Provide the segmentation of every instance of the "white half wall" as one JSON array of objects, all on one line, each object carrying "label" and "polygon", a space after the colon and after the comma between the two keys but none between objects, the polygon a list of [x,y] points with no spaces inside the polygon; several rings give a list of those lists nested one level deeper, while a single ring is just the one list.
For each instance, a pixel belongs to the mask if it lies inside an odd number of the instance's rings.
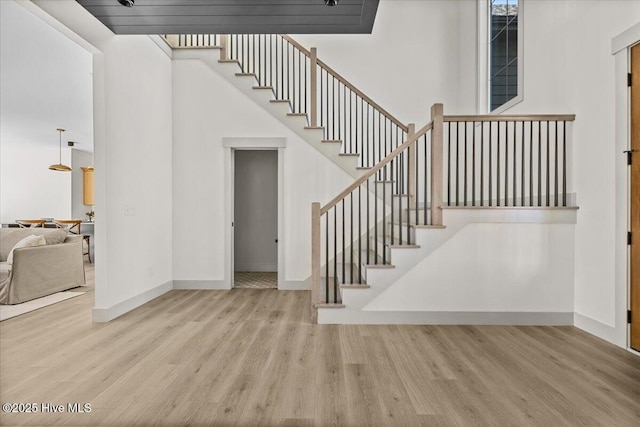
[{"label": "white half wall", "polygon": [[522,312],[573,313],[574,235],[575,224],[471,223],[467,225],[367,305],[364,310],[444,312]]}]

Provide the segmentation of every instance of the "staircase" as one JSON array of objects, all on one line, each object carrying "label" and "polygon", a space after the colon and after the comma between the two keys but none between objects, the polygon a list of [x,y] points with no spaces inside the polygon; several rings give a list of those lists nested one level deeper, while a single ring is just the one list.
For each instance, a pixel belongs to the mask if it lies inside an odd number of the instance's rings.
[{"label": "staircase", "polygon": [[319,59],[315,48],[306,49],[288,36],[263,35],[164,36],[173,49],[173,58],[179,60],[200,59],[353,177],[355,182],[326,204],[312,203],[312,299],[320,323],[403,323],[402,319],[376,309],[381,294],[468,225],[474,223],[575,223],[575,205],[569,184],[570,127],[575,115],[496,115],[446,116],[440,103],[432,106],[430,122],[418,130],[411,124],[405,125]]},{"label": "staircase", "polygon": [[201,60],[241,91],[353,177],[358,178],[404,141],[411,127],[401,122],[318,58],[315,48],[308,50],[286,35],[168,35],[164,38],[172,46],[174,60]]}]

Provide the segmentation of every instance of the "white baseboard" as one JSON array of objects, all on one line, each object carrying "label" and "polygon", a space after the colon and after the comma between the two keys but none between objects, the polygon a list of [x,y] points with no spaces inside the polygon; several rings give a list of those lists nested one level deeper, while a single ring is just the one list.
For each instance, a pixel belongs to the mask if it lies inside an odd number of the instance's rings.
[{"label": "white baseboard", "polygon": [[425,325],[528,325],[551,326],[573,326],[574,315],[572,312],[446,312],[404,311],[370,311],[342,309],[320,308],[318,312],[318,324],[402,324]]},{"label": "white baseboard", "polygon": [[[614,344],[621,345],[616,343],[616,332],[615,327],[608,325],[589,317],[574,312],[574,319],[573,324],[574,326],[600,338]],[[620,346],[625,347],[625,343]]]},{"label": "white baseboard", "polygon": [[107,308],[93,308],[92,313],[92,321],[98,323],[108,322],[144,304],[156,298],[173,289],[172,280],[150,289]]},{"label": "white baseboard", "polygon": [[226,284],[224,280],[173,280],[173,289],[178,290],[229,290],[230,288],[228,284]]}]

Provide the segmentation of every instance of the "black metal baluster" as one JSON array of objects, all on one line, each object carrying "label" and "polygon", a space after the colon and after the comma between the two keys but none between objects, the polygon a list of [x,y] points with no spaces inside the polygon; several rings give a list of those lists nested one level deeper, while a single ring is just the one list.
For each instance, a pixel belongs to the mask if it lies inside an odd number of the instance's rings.
[{"label": "black metal baluster", "polygon": [[448,135],[447,140],[448,138],[447,151],[447,205],[451,207],[451,122],[447,122],[448,131]]},{"label": "black metal baluster", "polygon": [[371,156],[369,165],[372,167],[375,165],[375,152],[371,144],[370,143],[370,137],[369,139],[370,131],[370,120],[369,122],[370,114],[370,105],[367,101],[367,110],[366,114],[367,118],[366,131],[367,131],[366,144]]},{"label": "black metal baluster", "polygon": [[370,192],[369,189],[369,183],[370,179],[367,179],[366,184],[366,249],[367,253],[366,254],[366,262],[368,266],[370,263],[370,238],[369,234],[370,226],[369,221],[370,223],[369,206],[370,206],[369,199]]},{"label": "black metal baluster", "polygon": [[349,94],[349,144],[350,152],[352,153],[356,153],[357,151],[357,145],[355,152],[354,149],[353,143],[354,145],[353,124],[352,116],[353,110],[353,104],[352,95],[353,93],[350,89]]},{"label": "black metal baluster", "polygon": [[558,121],[555,121],[555,130],[554,149],[555,153],[554,158],[555,168],[554,191],[554,206],[559,206],[559,187],[558,180],[559,176],[558,163]]},{"label": "black metal baluster", "polygon": [[[399,230],[398,237],[399,241],[398,244],[402,244],[402,230],[403,208],[403,198],[402,189],[399,184],[399,190],[397,195],[398,203],[398,216]],[[396,158],[398,162],[396,165],[397,182],[399,183],[403,180],[402,173],[402,167],[401,158],[403,154],[401,152]]]},{"label": "black metal baluster", "polygon": [[332,128],[331,139],[334,140],[336,139],[335,124],[336,120],[335,93],[335,89],[336,81],[335,76],[332,75],[332,95],[331,102],[332,106],[331,110],[332,116],[332,122],[331,124]]},{"label": "black metal baluster", "polygon": [[546,132],[546,155],[547,153],[546,160],[546,206],[549,207],[550,205],[550,138],[549,121],[546,122],[547,127]]},{"label": "black metal baluster", "polygon": [[562,171],[563,177],[563,206],[567,206],[567,175],[566,152],[566,121],[563,121],[563,139],[562,143],[563,159]]},{"label": "black metal baluster", "polygon": [[542,149],[541,148],[542,144],[541,121],[538,121],[538,197],[538,206],[541,206],[542,200],[541,191],[542,193],[542,160],[541,153]]},{"label": "black metal baluster", "polygon": [[522,121],[521,138],[521,206],[525,206],[525,123],[526,122]]},{"label": "black metal baluster", "polygon": [[362,229],[361,231],[362,223],[362,212],[361,205],[362,199],[361,194],[362,184],[358,188],[358,283],[362,283],[362,241],[361,243],[362,235]]},{"label": "black metal baluster", "polygon": [[481,121],[480,124],[480,206],[484,206],[484,121]]},{"label": "black metal baluster", "polygon": [[456,202],[455,206],[459,206],[459,138],[460,132],[459,130],[460,126],[460,122],[456,122],[456,149],[455,172],[455,184]]},{"label": "black metal baluster", "polygon": [[472,163],[472,206],[476,205],[475,199],[476,189],[475,183],[476,179],[476,162],[475,158],[476,148],[476,135],[475,120],[472,123],[472,157],[471,155]]},{"label": "black metal baluster", "polygon": [[337,116],[338,120],[337,127],[338,128],[337,137],[338,140],[342,140],[341,135],[341,124],[340,120],[341,114],[341,107],[340,86],[340,82],[338,81],[337,83],[338,87],[337,94],[338,92],[337,99]]},{"label": "black metal baluster", "polygon": [[350,252],[350,283],[353,284],[354,282],[353,274],[354,270],[353,247],[354,242],[353,233],[353,228],[354,224],[353,217],[353,190],[350,194],[350,238],[349,242]]},{"label": "black metal baluster", "polygon": [[497,175],[496,173],[497,178],[496,185],[496,195],[497,197],[496,206],[500,206],[500,124],[500,120],[497,123],[497,154],[496,169]]},{"label": "black metal baluster", "polygon": [[[322,78],[323,74],[323,68],[320,67],[320,119],[320,127],[324,126],[323,109],[324,111],[323,104],[324,97],[323,80]],[[326,134],[325,137],[326,139]]]},{"label": "black metal baluster", "polygon": [[489,206],[492,206],[492,187],[493,185],[492,170],[492,123],[493,122],[489,121],[489,149],[488,176],[488,188]]},{"label": "black metal baluster", "polygon": [[345,231],[345,200],[343,197],[342,202],[342,283],[346,283],[346,260]]},{"label": "black metal baluster", "polygon": [[329,283],[330,278],[329,267],[329,261],[330,263],[329,254],[329,215],[328,211],[325,215],[326,228],[325,249],[325,283],[326,293],[325,302],[328,304],[330,300]]},{"label": "black metal baluster", "polygon": [[337,209],[337,205],[333,206],[334,216],[334,283],[334,288],[333,286],[334,294],[334,303],[338,302],[337,297],[338,299],[337,280],[338,275],[337,264]]},{"label": "black metal baluster", "polygon": [[516,129],[517,131],[516,120],[513,123],[513,174],[512,191],[513,195],[512,206],[517,206],[516,202],[517,190],[517,162],[516,164],[517,158],[517,153],[516,144],[517,134]]},{"label": "black metal baluster", "polygon": [[529,169],[529,196],[530,200],[529,205],[533,207],[533,179],[534,175],[533,166],[533,153],[534,155],[533,146],[533,129],[534,125],[532,120],[530,123],[530,133],[529,144],[530,148]]},{"label": "black metal baluster", "polygon": [[378,210],[377,206],[378,196],[378,186],[375,182],[375,175],[373,176],[374,182],[374,196],[373,200],[374,200],[373,206],[374,214],[374,234],[373,232],[374,240],[374,263],[378,265]]},{"label": "black metal baluster", "polygon": [[505,123],[505,171],[504,169],[505,177],[505,196],[504,207],[508,206],[508,175],[509,143],[509,131],[508,120]]},{"label": "black metal baluster", "polygon": [[468,169],[467,158],[467,154],[468,150],[467,145],[467,123],[466,120],[463,124],[463,128],[464,132],[463,131],[464,143],[464,156],[463,187],[463,206],[467,206],[467,183],[468,179],[467,174]]}]

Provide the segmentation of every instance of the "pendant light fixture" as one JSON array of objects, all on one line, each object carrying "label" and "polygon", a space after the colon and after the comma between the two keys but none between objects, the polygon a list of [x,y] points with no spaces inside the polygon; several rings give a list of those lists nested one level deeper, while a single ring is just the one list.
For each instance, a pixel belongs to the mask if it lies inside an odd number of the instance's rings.
[{"label": "pendant light fixture", "polygon": [[59,162],[58,164],[54,164],[50,166],[49,167],[50,170],[68,172],[72,171],[70,167],[63,164],[62,165],[61,158],[61,136],[65,129],[59,128],[55,130],[59,131]]}]

